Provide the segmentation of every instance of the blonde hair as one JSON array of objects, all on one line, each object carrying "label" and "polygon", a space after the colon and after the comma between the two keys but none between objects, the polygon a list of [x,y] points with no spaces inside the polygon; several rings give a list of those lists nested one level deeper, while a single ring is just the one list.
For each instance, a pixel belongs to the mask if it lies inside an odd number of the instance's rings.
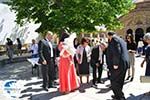
[{"label": "blonde hair", "polygon": [[101,40],[100,44],[106,47],[109,45],[105,42],[103,41],[102,41]]}]

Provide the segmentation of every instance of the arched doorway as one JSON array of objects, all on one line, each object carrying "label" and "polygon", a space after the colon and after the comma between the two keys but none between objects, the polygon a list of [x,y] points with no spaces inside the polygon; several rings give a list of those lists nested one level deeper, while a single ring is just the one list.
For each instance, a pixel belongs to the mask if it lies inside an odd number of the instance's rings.
[{"label": "arched doorway", "polygon": [[150,32],[150,28],[149,26],[146,30],[146,34],[148,32]]},{"label": "arched doorway", "polygon": [[128,29],[126,32],[125,40],[126,39],[128,38],[126,37],[130,35],[133,36],[133,30],[132,29]]},{"label": "arched doorway", "polygon": [[143,39],[144,34],[144,30],[141,28],[137,28],[135,31],[135,41],[138,46],[138,42]]},{"label": "arched doorway", "polygon": [[127,36],[129,34],[133,35],[133,30],[132,29],[128,29],[126,33],[127,33]]}]

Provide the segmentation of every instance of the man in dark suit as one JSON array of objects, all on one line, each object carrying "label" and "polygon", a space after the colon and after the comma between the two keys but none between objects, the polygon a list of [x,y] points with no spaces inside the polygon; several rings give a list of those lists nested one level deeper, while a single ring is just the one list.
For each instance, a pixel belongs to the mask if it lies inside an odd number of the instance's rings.
[{"label": "man in dark suit", "polygon": [[[93,69],[93,86],[98,86],[96,85],[96,81],[99,83],[103,83],[103,80],[102,82],[101,78],[103,67],[103,61],[104,63],[103,59],[104,61],[103,57],[104,59],[103,52],[106,48],[107,47],[106,43],[103,42],[93,48],[92,50],[91,59],[91,65]],[[98,70],[98,79],[97,77],[97,73],[96,75],[97,72],[97,68]]]},{"label": "man in dark suit", "polygon": [[124,81],[125,76],[127,69],[129,66],[129,60],[127,48],[126,44],[124,40],[117,36],[116,36],[114,32],[108,32],[108,42],[109,42],[107,50],[107,54],[106,59],[107,57],[107,63],[110,73],[110,75],[111,87],[114,94],[112,97],[113,98],[119,100],[125,100],[124,93],[122,92]]},{"label": "man in dark suit", "polygon": [[55,80],[55,74],[54,59],[54,52],[52,43],[51,38],[52,40],[53,33],[48,31],[46,34],[44,39],[39,42],[38,46],[39,48],[38,47],[39,56],[40,60],[39,58],[39,62],[42,66],[41,65],[41,70],[43,78],[43,88],[47,91],[49,90],[46,88],[55,88],[53,81]]}]

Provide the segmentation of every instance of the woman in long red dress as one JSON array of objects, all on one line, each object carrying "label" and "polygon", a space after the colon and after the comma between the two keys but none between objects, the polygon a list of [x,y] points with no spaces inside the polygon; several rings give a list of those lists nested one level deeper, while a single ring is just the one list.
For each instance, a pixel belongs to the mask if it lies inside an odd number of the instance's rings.
[{"label": "woman in long red dress", "polygon": [[68,93],[78,88],[79,87],[79,83],[76,72],[73,60],[73,57],[69,49],[71,48],[64,43],[65,42],[60,42],[59,47],[60,52],[59,67],[59,85],[60,83],[59,91],[64,94]]}]

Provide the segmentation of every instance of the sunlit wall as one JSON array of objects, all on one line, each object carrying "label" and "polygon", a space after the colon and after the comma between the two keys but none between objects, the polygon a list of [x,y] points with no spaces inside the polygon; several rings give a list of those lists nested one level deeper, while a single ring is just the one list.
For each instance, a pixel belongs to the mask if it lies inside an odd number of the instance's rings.
[{"label": "sunlit wall", "polygon": [[21,38],[19,39],[23,42],[21,43],[31,43],[32,38],[33,39],[37,39],[38,37],[38,33],[34,31],[39,27],[40,24],[27,23],[22,27],[18,27],[20,26],[16,24],[15,21],[15,13],[11,11],[10,11],[9,7],[5,4],[0,3],[0,45],[5,44],[6,40],[6,38],[8,38],[12,39],[15,44],[16,42],[16,38]]}]

